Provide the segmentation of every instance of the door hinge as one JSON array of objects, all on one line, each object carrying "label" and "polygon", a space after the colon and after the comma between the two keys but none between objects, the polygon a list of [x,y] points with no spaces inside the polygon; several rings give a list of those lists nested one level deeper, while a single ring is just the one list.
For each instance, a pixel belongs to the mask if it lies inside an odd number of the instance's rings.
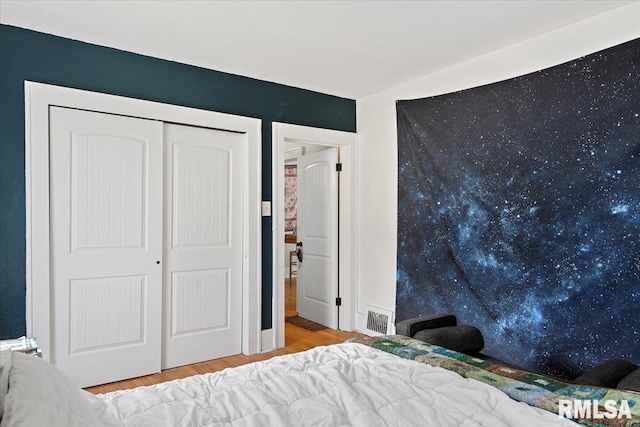
[{"label": "door hinge", "polygon": [[336,306],[341,306],[342,302],[340,297],[337,297],[336,300]]},{"label": "door hinge", "polygon": [[336,170],[337,172],[341,172],[342,170],[342,163],[336,163]]}]

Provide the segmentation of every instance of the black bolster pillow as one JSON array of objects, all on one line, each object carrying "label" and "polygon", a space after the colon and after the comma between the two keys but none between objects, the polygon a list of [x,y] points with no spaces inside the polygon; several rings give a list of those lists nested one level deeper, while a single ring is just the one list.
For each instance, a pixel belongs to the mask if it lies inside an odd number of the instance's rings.
[{"label": "black bolster pillow", "polygon": [[469,325],[460,325],[456,326],[443,327],[435,329],[429,329],[420,331],[414,335],[414,338],[433,344],[463,353],[478,352],[482,350],[484,346],[484,340],[481,332],[473,326]]},{"label": "black bolster pillow", "polygon": [[620,359],[613,359],[599,365],[574,380],[575,384],[587,385],[611,388],[616,388],[619,382],[634,371],[638,369],[638,366],[628,361]]},{"label": "black bolster pillow", "polygon": [[635,391],[636,392],[640,392],[640,369],[636,369],[636,370],[627,376],[621,381],[618,384],[617,388],[625,390]]},{"label": "black bolster pillow", "polygon": [[396,323],[396,334],[412,337],[420,330],[438,328],[448,326],[453,326],[457,324],[457,319],[455,315],[449,314],[436,314],[404,320]]}]

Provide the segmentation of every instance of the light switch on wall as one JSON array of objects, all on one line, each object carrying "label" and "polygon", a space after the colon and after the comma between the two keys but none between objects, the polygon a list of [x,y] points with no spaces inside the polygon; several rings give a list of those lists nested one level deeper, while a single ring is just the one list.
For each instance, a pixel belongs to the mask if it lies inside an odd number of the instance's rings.
[{"label": "light switch on wall", "polygon": [[262,216],[271,216],[271,202],[269,201],[262,201]]}]

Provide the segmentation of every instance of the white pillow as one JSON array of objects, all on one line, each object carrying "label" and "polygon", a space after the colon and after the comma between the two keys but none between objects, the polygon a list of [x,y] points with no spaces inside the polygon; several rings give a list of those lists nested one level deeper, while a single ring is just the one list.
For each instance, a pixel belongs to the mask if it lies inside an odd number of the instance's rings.
[{"label": "white pillow", "polygon": [[18,352],[13,352],[8,381],[8,390],[4,403],[4,414],[0,423],[1,427],[10,426],[62,425],[67,426],[111,426],[122,425],[117,418],[117,414],[114,408],[100,399],[74,385],[67,377],[52,365],[40,358]]},{"label": "white pillow", "polygon": [[12,359],[10,350],[6,350],[4,351],[0,351],[0,421],[3,417],[4,401],[8,391],[9,373],[11,366],[11,361]]}]

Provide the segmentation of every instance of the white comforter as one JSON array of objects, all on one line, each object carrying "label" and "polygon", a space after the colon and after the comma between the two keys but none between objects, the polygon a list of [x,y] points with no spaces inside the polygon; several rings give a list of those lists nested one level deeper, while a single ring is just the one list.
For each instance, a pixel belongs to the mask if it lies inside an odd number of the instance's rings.
[{"label": "white comforter", "polygon": [[216,426],[221,425],[244,426],[466,426],[529,426],[576,425],[551,413],[512,400],[499,390],[443,369],[408,360],[359,344],[347,343],[333,346],[316,348],[306,352],[285,356],[216,373],[198,376],[162,384],[106,394],[100,397],[115,408],[125,425],[172,426]]},{"label": "white comforter", "polygon": [[0,404],[5,400],[1,426],[31,426],[35,425],[64,426],[116,425],[139,426],[420,426],[489,426],[566,426],[575,424],[556,415],[512,400],[499,390],[443,369],[408,360],[359,344],[345,343],[272,359],[211,374],[197,376],[156,385],[94,396],[72,386],[70,382],[48,363],[30,356],[14,354],[12,366],[0,367],[0,377],[8,380],[8,392],[0,385]]}]

